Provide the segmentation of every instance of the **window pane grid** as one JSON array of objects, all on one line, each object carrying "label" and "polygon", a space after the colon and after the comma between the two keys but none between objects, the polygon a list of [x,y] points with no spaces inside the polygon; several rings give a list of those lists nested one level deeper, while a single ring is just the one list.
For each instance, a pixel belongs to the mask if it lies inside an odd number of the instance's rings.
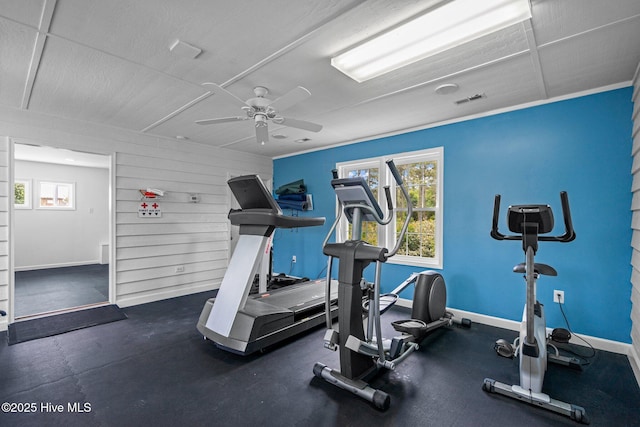
[{"label": "window pane grid", "polygon": [[70,183],[46,182],[39,182],[39,191],[38,196],[40,208],[67,208],[74,209],[74,204],[73,196],[74,190],[74,184]]},{"label": "window pane grid", "polygon": [[[382,194],[382,186],[390,184],[394,206],[395,226],[382,227],[373,222],[363,222],[362,227],[362,236],[350,236],[352,226],[343,218],[339,234],[342,241],[348,238],[361,239],[373,245],[390,248],[395,246],[408,211],[407,202],[384,163],[389,159],[393,159],[402,178],[412,206],[412,216],[405,235],[399,244],[398,257],[389,262],[410,265],[442,268],[442,205],[441,182],[443,171],[443,148],[438,147],[412,152],[336,164],[341,178],[363,176],[382,208],[386,207],[386,199]],[[347,230],[349,234],[344,237]]]},{"label": "window pane grid", "polygon": [[[379,168],[356,168],[347,171],[347,177],[351,178],[356,177],[360,177],[364,178],[377,200],[379,184]],[[376,223],[372,222],[362,222],[362,236],[352,236],[352,224],[348,223],[347,234],[351,239],[359,239],[377,247],[378,243],[378,227]]]}]

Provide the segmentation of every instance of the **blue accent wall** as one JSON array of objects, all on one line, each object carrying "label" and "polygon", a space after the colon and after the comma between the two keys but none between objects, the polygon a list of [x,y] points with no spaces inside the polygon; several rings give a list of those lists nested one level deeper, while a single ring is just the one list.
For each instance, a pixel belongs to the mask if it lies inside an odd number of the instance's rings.
[{"label": "blue accent wall", "polygon": [[[511,204],[551,204],[557,222],[553,234],[562,234],[563,228],[559,191],[568,191],[577,239],[567,244],[541,242],[536,261],[553,265],[560,274],[556,277],[541,276],[538,283],[538,300],[546,306],[547,327],[566,327],[558,306],[553,301],[553,289],[565,290],[565,312],[575,332],[630,344],[631,206],[632,88],[615,90],[462,122],[274,160],[274,187],[303,178],[314,200],[314,210],[299,215],[327,217],[325,226],[294,230],[277,230],[274,239],[274,270],[312,278],[324,277],[326,264],[321,248],[323,239],[335,217],[335,197],[330,184],[332,170],[338,162],[444,146],[444,266],[441,272],[447,283],[447,305],[452,308],[513,320],[520,320],[525,300],[524,279],[511,271],[514,264],[525,261],[521,243],[516,241],[496,241],[489,237],[494,195],[502,194],[500,229],[506,233],[506,207]],[[386,263],[383,267],[383,290],[390,290],[420,268]],[[297,263],[291,267],[291,255],[297,255]],[[366,279],[372,280],[372,271],[369,267]]]}]

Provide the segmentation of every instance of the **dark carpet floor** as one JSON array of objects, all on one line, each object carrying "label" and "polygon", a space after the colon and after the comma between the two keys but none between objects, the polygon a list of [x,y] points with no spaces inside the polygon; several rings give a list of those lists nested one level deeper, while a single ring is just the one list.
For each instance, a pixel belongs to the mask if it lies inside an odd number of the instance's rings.
[{"label": "dark carpet floor", "polygon": [[[224,352],[201,338],[195,327],[202,306],[211,293],[203,293],[124,309],[129,319],[9,346],[4,336],[0,336],[0,403],[5,402],[0,413],[0,426],[258,426],[566,426],[579,425],[569,419],[513,400],[481,391],[483,379],[489,377],[508,383],[518,382],[517,361],[498,357],[492,348],[497,338],[514,339],[515,332],[474,324],[470,330],[455,327],[441,330],[428,337],[421,348],[395,370],[379,377],[373,384],[392,395],[391,409],[381,412],[368,403],[313,376],[312,369],[317,360],[336,368],[338,354],[324,349],[322,342],[324,330],[320,328],[263,354],[244,357]],[[545,389],[552,397],[585,407],[592,426],[640,426],[640,391],[626,356],[599,351],[591,363],[581,372],[555,366],[549,367]],[[407,314],[390,310],[384,323]]]},{"label": "dark carpet floor", "polygon": [[15,317],[20,317],[108,301],[109,271],[109,264],[94,264],[88,265],[24,271],[15,272]]}]

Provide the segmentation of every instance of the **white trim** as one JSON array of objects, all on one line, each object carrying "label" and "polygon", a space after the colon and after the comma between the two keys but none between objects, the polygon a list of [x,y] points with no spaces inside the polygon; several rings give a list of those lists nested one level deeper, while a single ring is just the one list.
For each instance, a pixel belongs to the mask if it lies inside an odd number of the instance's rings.
[{"label": "white trim", "polygon": [[[443,238],[444,164],[444,146],[435,147],[407,152],[394,153],[370,158],[335,163],[339,178],[347,177],[347,172],[356,169],[377,169],[379,180],[375,195],[386,218],[388,214],[386,203],[381,203],[384,199],[382,193],[384,187],[388,186],[391,191],[392,198],[394,198],[397,191],[395,181],[384,163],[392,159],[397,166],[421,162],[437,162],[437,184],[436,204],[434,208],[435,216],[435,257],[425,257],[397,254],[388,260],[388,263],[436,269],[443,269]],[[377,226],[378,245],[389,247],[396,246],[396,228],[389,226],[385,227]],[[346,218],[342,217],[336,229],[336,241],[345,241],[348,237],[348,223]],[[336,207],[340,210],[340,203],[336,198]]]},{"label": "white trim", "polygon": [[[456,318],[465,318],[470,319],[473,323],[477,323],[486,325],[510,330],[518,332],[520,329],[520,322],[461,310],[449,308],[447,308]],[[596,349],[612,352],[629,356],[632,354],[632,346],[631,344],[580,334],[580,336],[591,344]],[[398,306],[411,309],[412,305],[412,301],[404,298],[399,298],[397,304]],[[570,343],[584,346],[584,342],[572,335]],[[547,328],[547,333],[551,333],[552,328]]]},{"label": "white trim", "polygon": [[115,304],[122,308],[144,304],[182,296],[192,295],[203,292],[219,289],[221,284],[221,279],[214,282],[210,282],[191,286],[187,288],[182,288],[158,289],[151,293],[142,294],[138,293],[128,295],[118,298]]},{"label": "white trim", "polygon": [[90,260],[78,262],[60,263],[54,264],[36,265],[30,266],[14,267],[15,272],[47,269],[68,267],[81,266],[99,264],[101,264],[101,260]]},{"label": "white trim", "polygon": [[[434,160],[437,162],[437,193],[435,210],[436,216],[435,251],[436,257],[421,257],[398,254],[387,261],[392,264],[408,265],[427,268],[442,269],[444,264],[443,252],[444,204],[444,146],[430,148],[411,152],[388,155],[383,157],[384,161],[393,159],[397,166],[410,163]],[[392,242],[395,246],[395,228],[387,227],[386,242]],[[392,190],[392,194],[395,194],[396,188],[395,181],[391,179],[390,173],[386,173],[387,180],[386,185],[390,185]]]},{"label": "white trim", "polygon": [[[72,182],[55,180],[37,180],[36,182],[37,192],[34,191],[36,203],[34,205],[37,210],[76,210],[76,183]],[[53,204],[55,205],[41,205],[42,193],[42,184],[48,184],[56,186],[56,197],[57,195],[57,186],[68,186],[70,197],[70,203],[68,206]],[[53,202],[56,203],[55,197]]]},{"label": "white trim", "polygon": [[629,351],[628,358],[632,369],[639,386],[640,386],[640,357],[636,351],[634,346],[632,345]]},{"label": "white trim", "polygon": [[109,207],[108,205],[109,213],[109,302],[114,305],[117,298],[117,284],[116,280],[117,264],[118,260],[116,255],[117,251],[116,228],[116,178],[117,152],[113,152],[108,154],[110,158],[109,167]]},{"label": "white trim", "polygon": [[514,106],[507,107],[442,121],[412,127],[404,128],[384,133],[368,135],[354,140],[341,142],[321,147],[300,151],[279,156],[273,156],[272,160],[281,159],[340,147],[344,146],[413,132],[472,120],[529,108],[582,97],[632,86],[632,80],[588,90],[537,101],[530,102]]},{"label": "white trim", "polygon": [[[32,179],[27,179],[15,178],[9,183],[10,187],[10,192],[13,188],[12,200],[13,200],[14,209],[27,210],[32,209],[33,192],[33,188]],[[24,200],[24,204],[20,205],[15,203],[15,185],[19,183],[24,184],[25,188]]]},{"label": "white trim", "polygon": [[[8,203],[8,214],[9,216],[7,225],[8,229],[7,237],[9,244],[8,275],[8,303],[7,316],[4,316],[5,324],[0,326],[4,326],[5,331],[9,324],[15,322],[15,262],[15,244],[14,240],[15,220],[15,207],[13,203]],[[12,188],[15,177],[15,140],[10,137],[6,137],[7,148],[8,152],[7,164],[9,165],[9,178],[7,185]]]}]

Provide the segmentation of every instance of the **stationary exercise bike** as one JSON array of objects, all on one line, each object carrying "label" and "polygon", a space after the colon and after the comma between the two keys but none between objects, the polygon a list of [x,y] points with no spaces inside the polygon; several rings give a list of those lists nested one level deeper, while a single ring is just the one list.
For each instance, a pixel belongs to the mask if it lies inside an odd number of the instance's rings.
[{"label": "stationary exercise bike", "polygon": [[572,224],[567,192],[560,193],[565,229],[564,235],[556,236],[542,236],[552,231],[554,224],[552,211],[550,205],[517,205],[508,207],[507,221],[510,231],[517,235],[504,235],[498,231],[498,216],[500,204],[500,195],[495,196],[491,237],[497,240],[521,240],[523,249],[526,255],[526,262],[516,265],[512,270],[517,273],[524,273],[526,282],[526,303],[523,313],[517,352],[519,359],[520,385],[508,385],[486,377],[483,383],[483,390],[508,396],[548,410],[568,416],[574,420],[585,424],[589,423],[584,408],[557,400],[542,392],[543,383],[548,360],[566,365],[571,364],[570,359],[547,351],[547,343],[546,326],[543,305],[536,300],[536,282],[539,275],[557,276],[556,270],[549,265],[535,262],[534,258],[537,251],[539,241],[545,241],[565,243],[573,241],[576,236]]},{"label": "stationary exercise bike", "polygon": [[[342,206],[323,244],[323,253],[329,257],[325,295],[331,295],[331,270],[334,257],[339,260],[338,287],[338,330],[333,329],[330,311],[326,311],[327,330],[324,339],[324,347],[334,351],[339,349],[340,369],[334,370],[318,362],[313,369],[315,376],[372,402],[378,409],[387,410],[390,404],[390,396],[383,391],[375,389],[367,383],[380,369],[392,370],[418,348],[420,343],[427,333],[437,328],[454,323],[453,314],[446,312],[446,289],[444,280],[441,275],[433,271],[413,274],[389,294],[380,295],[381,265],[398,252],[412,215],[412,203],[400,175],[391,159],[387,164],[406,202],[408,212],[394,248],[390,252],[387,248],[370,245],[361,239],[363,221],[373,221],[385,226],[393,220],[393,204],[388,185],[384,187],[389,213],[386,218],[366,182],[362,177],[339,179],[335,170],[332,185]],[[411,284],[415,284],[411,319],[395,321],[391,325],[401,334],[389,341],[382,338],[380,315],[389,309],[397,301],[399,293]],[[352,225],[351,239],[341,243],[327,243],[340,219],[343,211]],[[374,283],[367,283],[363,277],[363,271],[372,262],[376,263]],[[470,326],[470,320],[459,321],[455,323]]]}]

